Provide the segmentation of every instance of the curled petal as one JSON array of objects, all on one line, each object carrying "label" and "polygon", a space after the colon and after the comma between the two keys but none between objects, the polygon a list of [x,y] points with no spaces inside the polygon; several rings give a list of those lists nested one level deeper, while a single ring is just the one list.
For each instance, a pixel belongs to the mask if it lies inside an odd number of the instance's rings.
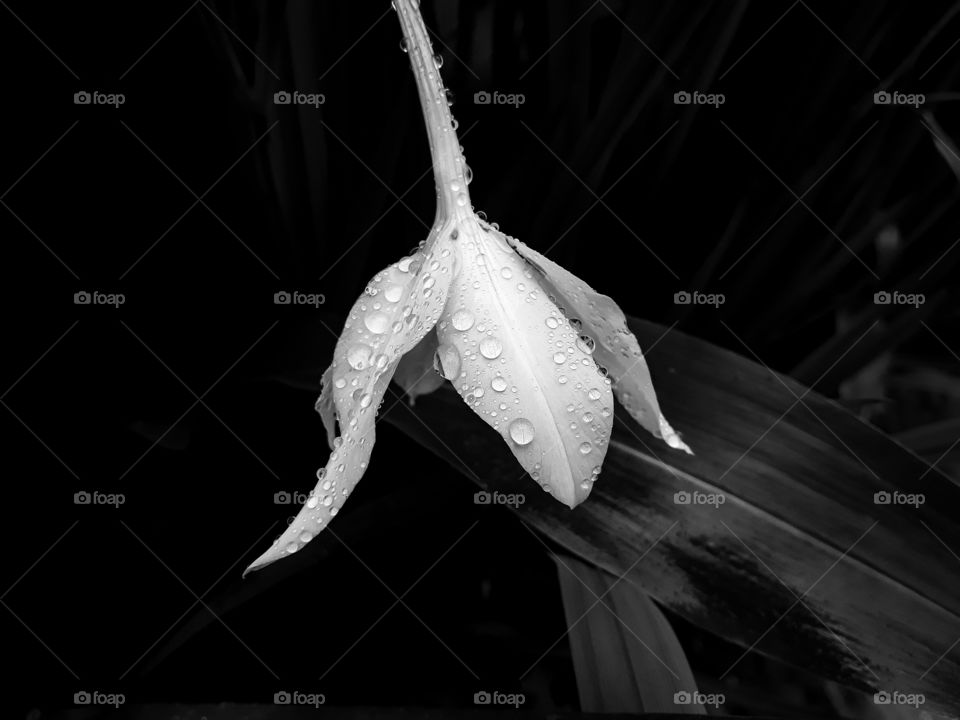
[{"label": "curled petal", "polygon": [[[375,417],[384,393],[397,367],[399,359],[433,329],[445,303],[453,272],[453,257],[448,240],[437,240],[429,251],[415,253],[376,275],[351,311],[335,350],[333,365],[324,375],[324,394],[329,386],[342,436],[337,438],[325,468],[318,472],[317,484],[302,509],[274,544],[248,567],[246,572],[260,568],[298,550],[319,533],[339,510],[366,470],[375,440]],[[322,393],[318,405],[326,424],[332,421],[326,410],[330,402]]]},{"label": "curled petal", "polygon": [[323,374],[321,380],[321,394],[315,405],[315,410],[319,413],[327,435],[328,445],[332,451],[335,447],[334,443],[336,435],[336,427],[335,410],[332,391],[333,373],[333,366],[329,366]]},{"label": "curled petal", "polygon": [[683,442],[660,411],[649,370],[638,342],[627,326],[624,313],[611,298],[596,291],[587,284],[562,267],[518,240],[511,238],[511,243],[518,253],[538,270],[542,277],[541,282],[565,306],[569,314],[582,320],[584,332],[595,342],[594,356],[599,364],[607,368],[614,381],[614,390],[620,402],[633,418],[656,437],[662,438],[671,447],[693,454],[691,449]]},{"label": "curled petal", "polygon": [[437,335],[433,332],[429,332],[417,345],[400,359],[394,378],[395,382],[404,390],[412,407],[417,397],[431,393],[441,386],[444,378],[434,369],[434,361],[438,344]]},{"label": "curled petal", "polygon": [[536,276],[506,242],[502,234],[472,220],[460,224],[461,261],[450,292],[449,304],[437,327],[439,361],[444,374],[467,403],[486,423],[500,433],[527,473],[562,502],[572,508],[587,497],[605,456],[611,432],[613,396],[606,377],[601,376],[591,355],[578,341],[578,334],[540,286]]}]

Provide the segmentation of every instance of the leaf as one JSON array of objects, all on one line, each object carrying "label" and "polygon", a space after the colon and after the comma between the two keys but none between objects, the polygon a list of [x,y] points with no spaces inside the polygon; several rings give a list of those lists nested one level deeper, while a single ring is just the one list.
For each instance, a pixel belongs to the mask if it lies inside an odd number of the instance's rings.
[{"label": "leaf", "polygon": [[[589,500],[571,512],[539,494],[530,494],[518,511],[522,518],[573,554],[644,589],[660,604],[696,625],[734,643],[871,693],[883,689],[925,693],[928,709],[948,710],[960,701],[960,659],[950,646],[960,635],[960,574],[954,554],[960,546],[955,510],[960,504],[960,488],[894,441],[829,400],[753,362],[699,340],[645,321],[629,320],[629,327],[647,347],[662,336],[649,360],[667,411],[699,453],[661,456],[626,424],[617,427],[600,477]],[[513,460],[469,415],[456,413],[457,398],[441,390],[418,404],[415,419],[394,414],[388,420],[459,468],[466,467],[478,484],[508,492],[529,486],[526,478],[510,483]],[[874,492],[924,493],[925,505],[874,505]],[[676,503],[680,492],[712,494],[717,505]],[[722,678],[737,671],[740,659],[731,657]]]},{"label": "leaf", "polygon": [[668,620],[643,591],[575,558],[554,556],[557,567],[582,711],[601,713],[634,713],[651,712],[706,715],[705,706],[697,704],[676,704],[675,692],[696,693],[697,685],[685,654]]}]

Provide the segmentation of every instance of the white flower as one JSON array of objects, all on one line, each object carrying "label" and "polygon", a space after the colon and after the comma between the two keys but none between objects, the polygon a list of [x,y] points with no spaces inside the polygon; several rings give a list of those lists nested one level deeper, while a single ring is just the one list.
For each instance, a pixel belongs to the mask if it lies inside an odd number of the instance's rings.
[{"label": "white flower", "polygon": [[[557,499],[572,508],[586,499],[601,469],[611,434],[614,392],[634,419],[673,448],[691,452],[660,413],[647,365],[618,305],[555,263],[476,217],[468,193],[469,170],[464,162],[427,33],[415,0],[395,0],[417,82],[431,143],[438,194],[437,218],[432,231],[416,252],[378,273],[352,308],[326,373],[318,406],[333,450],[306,504],[278,540],[247,569],[257,569],[301,548],[321,531],[342,506],[368,466],[375,439],[375,418],[386,388],[400,365],[407,365],[405,376],[415,378],[432,363],[476,413],[502,436],[525,470]],[[335,438],[335,420],[342,435]]]}]

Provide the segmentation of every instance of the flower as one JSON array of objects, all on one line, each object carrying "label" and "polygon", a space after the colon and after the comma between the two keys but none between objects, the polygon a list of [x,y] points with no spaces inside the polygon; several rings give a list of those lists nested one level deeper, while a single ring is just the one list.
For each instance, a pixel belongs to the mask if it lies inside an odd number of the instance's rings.
[{"label": "flower", "polygon": [[300,549],[321,531],[338,512],[368,466],[375,439],[375,418],[387,386],[398,370],[422,394],[440,384],[415,382],[433,367],[461,394],[467,405],[504,438],[524,469],[559,501],[572,508],[586,499],[601,469],[611,434],[614,394],[638,422],[673,448],[691,452],[660,412],[649,372],[638,344],[617,304],[555,263],[476,215],[467,192],[471,174],[461,153],[446,95],[416,0],[395,0],[418,88],[431,145],[438,196],[437,215],[432,231],[416,252],[376,274],[349,313],[331,365],[323,375],[321,396],[317,403],[332,452],[303,508],[277,541],[246,570],[257,569]]}]

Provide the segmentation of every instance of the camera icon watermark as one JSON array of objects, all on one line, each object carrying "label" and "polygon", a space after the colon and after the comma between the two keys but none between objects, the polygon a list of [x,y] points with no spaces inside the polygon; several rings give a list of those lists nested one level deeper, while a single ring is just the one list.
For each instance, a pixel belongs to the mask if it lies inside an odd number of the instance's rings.
[{"label": "camera icon watermark", "polygon": [[123,705],[126,701],[125,695],[121,693],[106,693],[98,691],[84,691],[75,692],[73,696],[73,704],[79,706],[111,706],[116,709]]},{"label": "camera icon watermark", "polygon": [[274,93],[273,100],[275,105],[311,106],[316,109],[325,103],[325,95],[321,93],[306,93],[298,91],[279,91]]},{"label": "camera icon watermark", "polygon": [[119,93],[105,93],[98,91],[83,91],[74,92],[73,99],[74,105],[106,105],[111,106],[117,109],[126,102],[125,94]]},{"label": "camera icon watermark", "polygon": [[98,491],[83,491],[74,492],[73,501],[75,505],[110,506],[116,509],[127,502],[124,493],[106,493]]},{"label": "camera icon watermark", "polygon": [[279,491],[274,494],[274,504],[279,505],[303,505],[310,499],[310,494],[299,491]]},{"label": "camera icon watermark", "polygon": [[501,505],[516,508],[525,503],[525,495],[522,493],[511,493],[509,494],[496,491],[492,492],[484,491],[478,491],[474,496],[474,504],[479,505]]},{"label": "camera icon watermark", "polygon": [[75,305],[102,305],[111,306],[117,309],[127,301],[123,293],[106,293],[98,291],[77,291],[72,298]]},{"label": "camera icon watermark", "polygon": [[918,308],[925,303],[925,295],[922,293],[905,293],[897,291],[879,291],[874,294],[874,304],[879,305],[892,305],[911,306]]},{"label": "camera icon watermark", "polygon": [[697,105],[701,106],[705,105],[712,106],[716,109],[725,103],[725,95],[721,93],[705,93],[698,91],[689,92],[684,90],[674,93],[673,100],[675,105]]},{"label": "camera icon watermark", "polygon": [[325,303],[325,295],[320,293],[305,293],[297,291],[277,291],[272,298],[275,305],[286,305],[309,306],[316,308]]},{"label": "camera icon watermark", "polygon": [[726,502],[726,496],[722,493],[706,493],[698,491],[679,491],[675,493],[673,498],[674,504],[681,505],[711,505],[717,508]]},{"label": "camera icon watermark", "polygon": [[922,693],[904,693],[900,691],[895,691],[882,690],[874,694],[874,704],[879,705],[906,705],[916,708],[925,703],[925,695]]},{"label": "camera icon watermark", "polygon": [[325,695],[321,693],[307,693],[296,691],[277,691],[273,697],[273,704],[278,705],[309,706],[316,708],[325,704],[326,700]]},{"label": "camera icon watermark", "polygon": [[679,291],[674,294],[674,304],[679,305],[708,305],[717,308],[725,303],[725,295],[721,293],[705,293],[698,291],[687,291]]},{"label": "camera icon watermark", "polygon": [[520,93],[505,93],[498,91],[479,91],[474,94],[474,104],[479,105],[500,105],[513,106],[515,110],[525,103],[525,95]]},{"label": "camera icon watermark", "polygon": [[911,106],[917,108],[921,105],[925,104],[925,95],[921,93],[905,93],[898,91],[892,91],[882,90],[874,93],[873,101],[875,105]]},{"label": "camera icon watermark", "polygon": [[510,706],[518,708],[526,702],[525,694],[521,693],[505,693],[497,691],[479,691],[474,694],[474,704],[479,705]]},{"label": "camera icon watermark", "polygon": [[925,503],[925,495],[922,493],[904,493],[896,490],[892,492],[884,491],[879,491],[874,494],[873,501],[875,505],[907,505],[917,508]]},{"label": "camera icon watermark", "polygon": [[675,705],[696,705],[705,706],[710,705],[716,708],[725,703],[725,695],[721,693],[715,693],[707,694],[697,691],[692,692],[686,691],[679,691],[674,694],[673,700]]}]

